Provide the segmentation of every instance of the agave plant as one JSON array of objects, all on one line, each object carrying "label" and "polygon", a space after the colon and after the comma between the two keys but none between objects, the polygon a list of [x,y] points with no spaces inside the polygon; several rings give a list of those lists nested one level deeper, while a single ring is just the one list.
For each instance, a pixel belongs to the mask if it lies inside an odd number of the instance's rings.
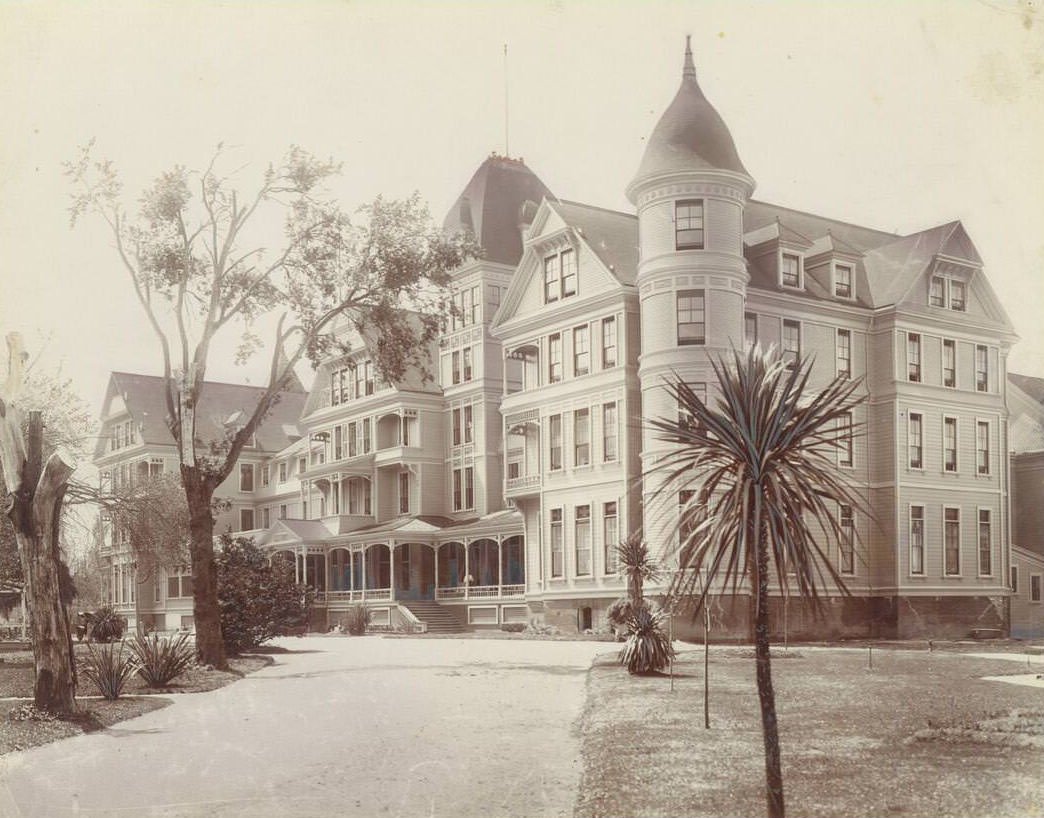
[{"label": "agave plant", "polygon": [[161,638],[156,635],[149,637],[138,635],[131,644],[131,650],[138,664],[137,673],[150,688],[165,687],[184,672],[194,662],[194,644],[190,642],[188,633],[181,633],[174,637]]},{"label": "agave plant", "polygon": [[648,607],[642,606],[634,611],[627,623],[629,634],[626,642],[619,656],[620,663],[626,666],[630,674],[650,673],[663,669],[675,655],[675,651],[662,627],[663,612],[652,612]]},{"label": "agave plant", "polygon": [[866,507],[835,465],[835,450],[848,445],[861,426],[852,422],[854,408],[865,399],[858,395],[862,381],[838,378],[819,391],[808,389],[811,361],[783,362],[770,350],[753,349],[711,362],[720,396],[713,408],[677,376],[667,381],[666,389],[678,402],[679,416],[650,420],[657,439],[674,445],[650,470],[660,479],[655,502],[675,504],[681,492],[690,492],[680,514],[678,568],[671,582],[671,596],[694,599],[696,612],[704,606],[711,588],[750,583],[757,680],[765,746],[768,812],[771,817],[784,816],[784,798],[774,694],[771,677],[768,604],[770,573],[785,596],[793,592],[808,601],[814,613],[821,613],[821,598],[828,581],[843,594],[848,593],[842,577],[829,558],[832,544],[847,541],[839,521],[839,504],[862,510]]},{"label": "agave plant", "polygon": [[88,642],[88,655],[83,666],[83,674],[94,683],[103,697],[112,700],[119,698],[126,683],[138,668],[137,661],[133,653],[124,655],[123,642],[117,648],[111,644],[98,647]]}]

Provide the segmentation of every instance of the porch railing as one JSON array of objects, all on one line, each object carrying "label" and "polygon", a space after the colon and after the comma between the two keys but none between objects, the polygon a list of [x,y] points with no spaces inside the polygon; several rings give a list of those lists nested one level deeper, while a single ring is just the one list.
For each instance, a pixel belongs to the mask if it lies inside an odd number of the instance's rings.
[{"label": "porch railing", "polygon": [[436,599],[479,599],[518,598],[524,596],[525,588],[523,584],[504,585],[440,587],[436,589]]}]

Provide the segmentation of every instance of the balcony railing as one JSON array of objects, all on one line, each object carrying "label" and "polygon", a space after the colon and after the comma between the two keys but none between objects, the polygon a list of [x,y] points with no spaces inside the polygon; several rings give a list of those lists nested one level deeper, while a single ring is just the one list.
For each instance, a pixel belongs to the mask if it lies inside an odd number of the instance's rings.
[{"label": "balcony railing", "polygon": [[521,598],[525,593],[525,586],[521,584],[512,584],[510,585],[496,585],[464,587],[464,586],[442,587],[436,588],[436,599],[447,600],[476,599]]},{"label": "balcony railing", "polygon": [[529,474],[516,477],[510,477],[505,479],[505,493],[508,495],[518,495],[532,492],[538,490],[542,484],[542,478],[540,474]]}]

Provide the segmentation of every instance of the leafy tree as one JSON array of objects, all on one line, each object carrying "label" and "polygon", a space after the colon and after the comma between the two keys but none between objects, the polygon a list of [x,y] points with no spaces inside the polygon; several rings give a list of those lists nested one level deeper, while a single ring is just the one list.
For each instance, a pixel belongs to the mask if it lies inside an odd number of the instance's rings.
[{"label": "leafy tree", "polygon": [[293,567],[283,556],[276,556],[270,565],[267,555],[249,539],[223,534],[217,556],[218,591],[223,636],[227,652],[235,655],[277,636],[285,635],[306,624],[310,591],[295,581]]},{"label": "leafy tree", "polygon": [[[204,663],[226,667],[214,559],[213,492],[232,471],[243,448],[293,378],[295,365],[307,358],[314,366],[334,352],[347,352],[342,329],[346,324],[374,342],[376,370],[393,383],[412,369],[429,376],[426,351],[449,304],[450,272],[476,252],[470,238],[444,237],[416,196],[404,201],[375,200],[352,219],[324,188],[339,167],[293,146],[279,166],[268,166],[251,193],[241,193],[219,166],[225,157],[221,145],[206,168],[196,173],[178,165],[160,175],[140,196],[136,214],[124,208],[120,181],[112,162],[93,160],[90,145],[66,168],[73,187],[72,222],[90,213],[102,220],[114,237],[117,256],[161,349],[167,412],[166,423],[175,442],[188,509],[198,655]],[[258,320],[270,314],[275,325],[267,386],[242,426],[207,444],[197,439],[197,412],[208,390],[205,379],[215,338],[237,327],[242,331],[241,358],[259,349]],[[284,238],[274,250],[252,239],[250,230],[274,213],[283,218]]]},{"label": "leafy tree", "polygon": [[[818,392],[807,388],[812,362],[803,359],[790,368],[773,354],[756,347],[745,353],[734,352],[731,359],[712,360],[720,397],[714,407],[705,404],[687,384],[675,376],[665,387],[678,402],[680,418],[651,419],[657,439],[675,445],[654,464],[652,473],[662,478],[656,500],[674,504],[680,490],[694,491],[681,513],[678,569],[671,582],[671,594],[695,599],[697,612],[705,603],[714,583],[724,587],[748,580],[751,590],[757,681],[765,750],[768,815],[785,815],[778,729],[771,673],[768,601],[770,573],[784,594],[793,588],[819,615],[827,577],[843,594],[847,592],[843,579],[829,558],[829,544],[845,537],[838,521],[837,505],[865,506],[835,465],[832,455],[859,428],[849,420],[852,409],[864,399],[856,395],[862,381],[837,378]],[[704,570],[709,581],[700,580]]]}]

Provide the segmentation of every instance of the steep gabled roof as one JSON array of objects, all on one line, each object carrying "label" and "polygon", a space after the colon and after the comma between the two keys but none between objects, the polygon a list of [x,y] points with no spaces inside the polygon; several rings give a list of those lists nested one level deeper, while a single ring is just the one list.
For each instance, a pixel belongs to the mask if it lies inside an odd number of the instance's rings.
[{"label": "steep gabled roof", "polygon": [[[897,303],[906,295],[914,284],[925,272],[935,256],[952,246],[951,238],[956,231],[964,232],[958,220],[897,238],[865,253],[864,262],[875,305],[879,306]],[[976,252],[975,259],[967,259],[975,263],[981,263]]]},{"label": "steep gabled roof", "polygon": [[596,254],[609,271],[623,284],[634,285],[637,273],[638,251],[637,217],[634,215],[566,200],[552,201],[548,203],[569,226],[575,229],[584,241]]},{"label": "steep gabled roof", "polygon": [[1009,372],[1008,375],[1008,380],[1024,392],[1028,396],[1039,403],[1044,404],[1044,378],[1025,375]]},{"label": "steep gabled roof", "polygon": [[[166,425],[167,408],[165,396],[166,383],[164,377],[114,371],[110,377],[109,396],[122,396],[128,412],[140,428],[142,441],[147,444],[170,445],[174,442]],[[264,391],[261,387],[206,381],[197,417],[196,436],[205,443],[223,440],[227,426],[241,425],[256,406]],[[301,436],[298,423],[307,395],[299,391],[282,392],[274,406],[257,431],[258,447],[267,453],[280,451],[292,442],[293,436]],[[105,442],[103,438],[96,449],[96,457],[105,453]]]}]

